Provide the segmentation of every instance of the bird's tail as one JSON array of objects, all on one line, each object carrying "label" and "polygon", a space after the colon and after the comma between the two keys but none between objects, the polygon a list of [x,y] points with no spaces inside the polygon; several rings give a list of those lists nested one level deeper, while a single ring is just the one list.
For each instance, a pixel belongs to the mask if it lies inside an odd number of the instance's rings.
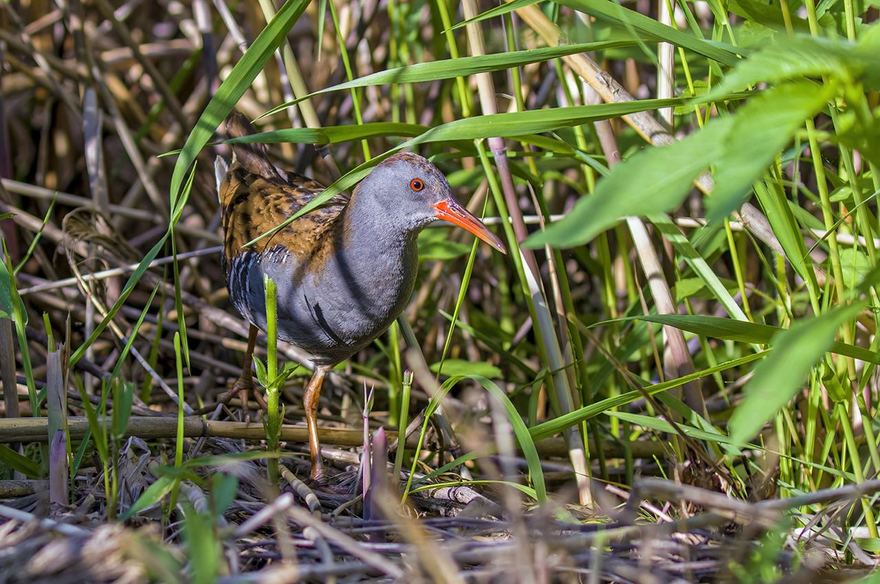
[{"label": "bird's tail", "polygon": [[[267,178],[274,178],[279,177],[279,172],[269,159],[265,145],[258,143],[238,143],[231,144],[234,154],[232,162],[236,162],[248,172]],[[225,122],[225,132],[229,138],[237,138],[255,134],[256,130],[244,115],[236,110],[232,110]]]}]

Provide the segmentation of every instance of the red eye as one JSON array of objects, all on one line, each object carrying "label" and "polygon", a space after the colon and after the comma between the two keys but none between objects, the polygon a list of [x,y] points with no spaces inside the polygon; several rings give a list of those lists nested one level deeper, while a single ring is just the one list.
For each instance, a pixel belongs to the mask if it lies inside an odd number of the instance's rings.
[{"label": "red eye", "polygon": [[425,185],[422,179],[418,178],[415,178],[410,181],[410,186],[411,190],[415,192],[419,192],[423,190]]}]

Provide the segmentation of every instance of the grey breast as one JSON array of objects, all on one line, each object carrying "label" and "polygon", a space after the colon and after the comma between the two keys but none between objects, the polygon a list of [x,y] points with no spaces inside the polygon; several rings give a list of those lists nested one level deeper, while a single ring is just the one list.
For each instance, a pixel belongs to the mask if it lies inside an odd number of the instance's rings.
[{"label": "grey breast", "polygon": [[398,250],[387,250],[382,254],[366,257],[361,254],[337,254],[319,270],[309,270],[307,266],[297,265],[297,258],[282,248],[273,248],[262,253],[246,252],[233,260],[228,277],[238,279],[230,285],[232,303],[245,318],[265,332],[266,325],[264,275],[271,277],[277,285],[278,333],[280,339],[294,344],[313,355],[317,363],[334,363],[346,359],[368,344],[388,327],[405,307],[413,290],[417,268],[417,253],[414,245]]}]

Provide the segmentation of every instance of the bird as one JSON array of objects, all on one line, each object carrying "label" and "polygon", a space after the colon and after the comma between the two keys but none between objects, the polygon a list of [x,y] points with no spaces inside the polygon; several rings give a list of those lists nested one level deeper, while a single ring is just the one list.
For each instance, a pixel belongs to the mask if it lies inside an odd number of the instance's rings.
[{"label": "bird", "polygon": [[[378,163],[349,195],[341,194],[266,237],[247,245],[297,212],[326,189],[318,182],[273,164],[263,143],[233,143],[231,164],[218,156],[215,167],[223,233],[223,261],[230,302],[250,325],[242,374],[232,388],[243,396],[242,404],[253,390],[252,358],[258,330],[266,331],[265,276],[277,284],[277,337],[309,353],[315,369],[303,395],[311,464],[310,478],[317,483],[325,479],[321,460],[316,414],[323,381],[329,370],[366,347],[395,321],[407,304],[416,283],[418,263],[417,235],[428,224],[441,219],[464,229],[502,253],[507,253],[502,241],[456,200],[443,173],[425,157],[409,152],[396,153]],[[234,109],[225,121],[225,133],[230,139],[256,133],[246,116]]]}]

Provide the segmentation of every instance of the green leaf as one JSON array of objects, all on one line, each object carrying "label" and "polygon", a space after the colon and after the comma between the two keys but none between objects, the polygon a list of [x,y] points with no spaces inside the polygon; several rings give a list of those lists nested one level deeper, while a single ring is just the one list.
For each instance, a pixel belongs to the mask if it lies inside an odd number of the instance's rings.
[{"label": "green leaf", "polygon": [[574,54],[632,46],[636,42],[631,40],[605,41],[562,45],[551,47],[448,59],[416,64],[384,70],[326,88],[284,103],[264,113],[261,117],[272,115],[307,99],[324,94],[363,87],[393,84],[415,83],[442,80],[501,70],[532,63],[541,62]]},{"label": "green leaf", "polygon": [[223,473],[217,473],[212,476],[212,485],[211,492],[214,504],[214,511],[216,516],[220,517],[235,499],[239,482],[235,475]]},{"label": "green leaf", "polygon": [[761,82],[776,83],[790,79],[801,79],[805,77],[819,78],[826,75],[847,80],[861,73],[869,61],[861,56],[855,51],[855,47],[846,41],[804,37],[798,37],[793,39],[784,39],[769,45],[740,63],[733,71],[728,73],[714,89],[695,100],[699,103],[719,100],[735,92],[744,90]]},{"label": "green leaf", "polygon": [[707,218],[710,223],[719,221],[744,203],[754,181],[758,180],[777,155],[791,140],[794,134],[803,124],[805,120],[813,117],[832,96],[835,89],[833,84],[819,85],[804,81],[795,83],[788,83],[767,91],[753,98],[735,114],[735,123],[727,125],[727,131],[721,139],[722,145],[719,158],[713,162],[715,183],[711,196],[707,200]]},{"label": "green leaf", "polygon": [[[670,326],[698,335],[753,344],[770,344],[777,335],[791,330],[768,325],[716,317],[699,315],[647,315],[636,317],[637,319]],[[876,364],[880,364],[880,354],[864,348],[836,341],[829,346],[830,352]]]},{"label": "green leaf", "polygon": [[854,247],[847,247],[839,250],[840,261],[844,279],[848,288],[852,288],[864,281],[873,267],[867,255]]},{"label": "green leaf", "polygon": [[42,474],[39,464],[15,451],[4,444],[0,444],[0,462],[12,469],[21,473],[31,478],[39,478]]},{"label": "green leaf", "polygon": [[[748,320],[744,312],[736,302],[733,297],[701,254],[678,228],[669,216],[665,214],[653,214],[648,217],[664,238],[672,244],[678,256],[682,257],[690,268],[699,276],[702,283],[722,303],[729,315],[739,320]],[[676,295],[683,291],[677,286],[684,281],[680,280],[676,287]],[[730,287],[736,290],[736,284],[731,282]]]},{"label": "green leaf", "polygon": [[437,373],[442,371],[442,375],[470,377],[479,376],[496,379],[502,376],[501,370],[490,364],[483,362],[473,362],[461,359],[447,359],[444,361],[432,364],[430,368],[432,372]]},{"label": "green leaf", "polygon": [[535,492],[534,497],[540,503],[547,502],[547,495],[541,460],[529,430],[519,413],[505,392],[489,379],[479,376],[470,376],[476,381],[488,392],[503,405],[507,413],[507,417],[526,460],[531,481]]},{"label": "green leaf", "polygon": [[690,425],[678,423],[674,426],[666,420],[655,417],[634,414],[616,411],[605,411],[605,415],[618,418],[640,427],[651,429],[660,432],[674,434],[678,434],[676,427],[686,436],[700,440],[719,443],[727,445],[732,443],[729,437],[719,433],[705,431]]},{"label": "green leaf", "polygon": [[524,243],[526,247],[537,248],[548,244],[555,247],[572,247],[586,243],[624,217],[632,215],[647,215],[663,213],[679,206],[690,189],[692,183],[723,150],[720,140],[732,123],[732,117],[712,122],[703,130],[668,146],[649,148],[616,166],[608,176],[599,182],[593,194],[580,199],[571,211],[561,220],[530,236]]},{"label": "green leaf", "polygon": [[644,397],[644,394],[653,395],[682,386],[692,381],[730,369],[742,366],[765,357],[769,352],[762,352],[731,360],[712,367],[665,382],[643,388],[641,391],[635,390],[593,403],[530,428],[531,435],[534,440],[538,440],[552,436],[575,424],[582,422],[603,413],[608,410],[628,404]]},{"label": "green leaf", "polygon": [[389,122],[373,122],[357,125],[328,126],[320,129],[302,128],[291,128],[257,133],[245,136],[225,140],[225,143],[300,143],[324,145],[380,136],[417,136],[425,132],[429,128],[416,124]]},{"label": "green leaf", "polygon": [[[783,15],[783,10],[789,10],[788,5],[780,2],[780,0],[731,0],[729,7],[730,11],[745,18],[747,24],[759,23],[776,30],[783,30],[786,24]],[[790,21],[796,31],[808,32],[808,26],[805,21],[792,15]]]},{"label": "green leaf", "polygon": [[[732,47],[716,42],[710,42],[670,27],[640,13],[623,7],[619,3],[606,0],[552,0],[558,3],[620,25],[631,32],[637,32],[659,41],[666,41],[690,50],[726,65],[734,65],[737,61],[737,54],[743,54],[741,47]],[[515,0],[488,10],[473,18],[456,24],[453,30],[469,24],[496,17],[534,4],[541,0]]]},{"label": "green leaf", "polygon": [[451,27],[450,30],[457,30],[470,24],[479,22],[507,14],[519,9],[538,3],[543,0],[512,0],[485,11],[472,18],[460,22]]},{"label": "green leaf", "polygon": [[5,261],[0,261],[0,310],[8,315],[13,315],[19,313],[26,317],[27,313],[21,300],[18,295],[15,280]]},{"label": "green leaf", "polygon": [[124,381],[118,378],[110,382],[113,384],[113,427],[112,429],[114,437],[122,439],[124,437],[127,429],[132,407],[135,388],[134,383]]},{"label": "green leaf", "polygon": [[718,43],[711,43],[661,23],[650,17],[622,6],[616,2],[608,0],[554,0],[558,3],[594,16],[621,24],[625,27],[650,36],[659,40],[665,41],[689,50],[725,65],[732,66],[740,61],[735,51],[743,51],[739,46],[735,49],[726,47]]},{"label": "green leaf", "polygon": [[808,287],[815,292],[818,286],[810,257],[788,199],[779,181],[772,180],[755,183],[755,193],[775,235],[783,249],[786,258],[798,275],[806,281]]},{"label": "green leaf", "polygon": [[214,520],[211,515],[196,511],[194,507],[188,503],[184,505],[185,513],[183,524],[183,536],[189,561],[192,569],[191,580],[194,584],[212,584],[216,582],[219,574],[222,548],[215,529]]},{"label": "green leaf", "polygon": [[163,475],[148,487],[127,511],[121,516],[121,520],[124,521],[131,517],[152,506],[157,504],[169,493],[173,490],[179,479],[175,476],[167,475]]},{"label": "green leaf", "polygon": [[771,355],[755,368],[753,377],[744,388],[745,398],[734,412],[729,424],[731,439],[735,444],[742,444],[754,437],[761,429],[803,386],[803,382],[814,365],[832,346],[836,332],[844,323],[856,317],[866,306],[862,303],[837,308],[813,319],[796,322],[789,330],[773,338]]}]

